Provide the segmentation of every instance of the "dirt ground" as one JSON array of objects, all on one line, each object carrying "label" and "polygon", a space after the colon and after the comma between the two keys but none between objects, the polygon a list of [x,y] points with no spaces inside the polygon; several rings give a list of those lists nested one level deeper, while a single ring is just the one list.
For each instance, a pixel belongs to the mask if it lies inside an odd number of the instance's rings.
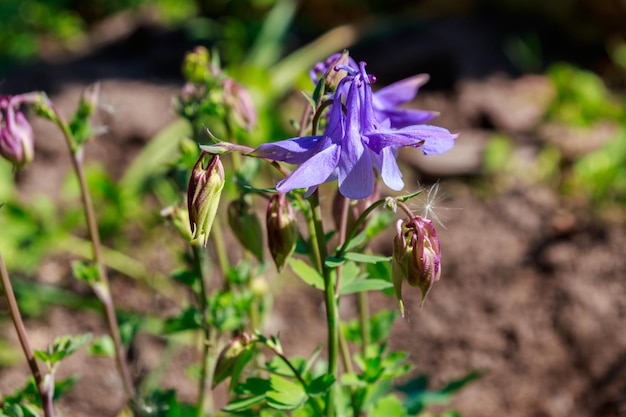
[{"label": "dirt ground", "polygon": [[[533,128],[550,93],[542,76],[511,77],[505,74],[471,79],[456,79],[452,88],[421,91],[416,106],[442,112],[436,123],[460,133],[457,149],[446,155],[426,158],[402,153],[407,184],[428,183],[438,179],[446,197],[440,204],[445,227],[438,226],[443,255],[443,274],[420,311],[418,290],[406,290],[408,319],[396,322],[390,342],[393,348],[410,351],[416,374],[429,374],[436,387],[473,369],[486,371],[486,375],[460,392],[451,405],[465,415],[479,417],[601,417],[626,416],[626,256],[626,233],[623,227],[598,220],[584,204],[564,199],[546,186],[502,178],[491,179],[491,192],[481,182],[481,154],[488,139],[498,130],[512,135],[517,153],[532,157],[542,142]],[[87,157],[104,162],[109,171],[119,174],[148,139],[175,118],[169,106],[180,84],[175,79],[143,80],[113,77],[103,80],[103,95],[119,112],[109,120],[111,140],[101,139],[89,145]],[[275,311],[267,326],[268,332],[280,332],[287,353],[307,355],[324,336],[321,294],[289,282],[275,298]],[[58,404],[64,416],[115,416],[121,407],[120,386],[110,359],[94,359],[81,352],[63,364],[62,374],[82,373],[81,383]],[[55,195],[64,174],[57,169],[68,161],[60,140],[37,141],[37,161],[19,176],[22,193],[42,192]],[[35,346],[43,346],[56,335],[89,331],[102,335],[105,324],[95,312],[74,312],[60,307],[27,324]],[[114,276],[115,296],[120,306],[166,313],[176,311],[171,303],[150,300],[134,282]],[[182,365],[194,360],[194,352],[181,347],[167,369],[167,385],[178,389],[181,398],[192,400],[196,389],[186,376]],[[162,342],[143,334],[133,348],[136,374],[159,365],[165,354]],[[6,86],[13,90],[26,86],[45,87],[54,83],[51,77],[71,69],[71,62],[27,69],[21,75],[53,74],[39,82],[7,77]],[[62,85],[51,92],[52,100],[63,109],[70,109],[87,79],[62,80]],[[25,365],[0,370],[0,392],[7,393],[23,380]],[[373,295],[372,308],[394,307],[394,300]],[[341,314],[350,314],[354,307],[348,298]],[[11,329],[4,329],[2,335],[17,344]],[[378,241],[382,251],[389,251],[388,241]],[[93,65],[86,57],[77,67]],[[37,124],[37,132],[43,135],[47,127]],[[66,266],[60,265],[60,283]]]}]

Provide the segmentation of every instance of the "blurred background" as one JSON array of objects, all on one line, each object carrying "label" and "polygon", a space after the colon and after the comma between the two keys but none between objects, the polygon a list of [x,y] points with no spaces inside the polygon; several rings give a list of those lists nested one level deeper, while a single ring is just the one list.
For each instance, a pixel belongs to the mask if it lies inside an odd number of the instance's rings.
[{"label": "blurred background", "polygon": [[[104,134],[87,146],[86,156],[105,243],[118,252],[112,256],[120,273],[113,277],[119,308],[138,321],[166,316],[176,310],[167,276],[176,264],[171,234],[163,233],[158,210],[175,199],[153,181],[167,162],[168,144],[186,133],[171,105],[184,82],[180,69],[184,54],[200,44],[218,54],[225,69],[251,92],[261,117],[255,141],[278,140],[294,135],[288,120],[299,117],[301,97],[296,89],[311,90],[308,68],[330,54],[348,47],[353,58],[366,61],[379,87],[414,74],[429,73],[430,79],[411,106],[442,113],[433,123],[460,134],[456,148],[443,156],[425,157],[409,152],[401,153],[407,190],[439,182],[439,229],[443,253],[443,275],[421,311],[417,299],[408,303],[409,320],[394,324],[391,346],[410,351],[416,374],[425,374],[435,387],[475,369],[487,372],[452,401],[451,407],[468,416],[626,416],[626,230],[626,117],[624,106],[626,79],[626,2],[619,0],[413,0],[194,0],[3,0],[0,4],[0,95],[44,90],[69,117],[83,89],[92,82],[102,82],[100,118]],[[88,253],[86,240],[66,238],[68,231],[82,233],[77,186],[67,179],[69,163],[62,141],[46,122],[32,118],[36,134],[35,162],[15,175],[8,163],[0,162],[0,200],[9,202],[0,214],[0,248],[8,263],[36,346],[43,346],[57,334],[104,330],[87,288],[72,280],[68,259]],[[268,324],[268,332],[280,332],[287,351],[306,354],[324,332],[318,295],[283,279],[274,301],[277,311]],[[82,382],[60,404],[66,415],[114,416],[122,401],[108,362],[79,355],[62,369],[64,373],[83,372]],[[26,374],[7,315],[0,316],[0,392],[9,393]],[[148,330],[133,343],[136,368],[146,372],[160,365],[165,343]],[[193,398],[194,389],[183,369],[190,353],[180,346],[163,371],[182,397]],[[373,306],[393,306],[395,300],[381,296],[373,300]],[[390,242],[381,238],[378,249],[389,254]]]}]

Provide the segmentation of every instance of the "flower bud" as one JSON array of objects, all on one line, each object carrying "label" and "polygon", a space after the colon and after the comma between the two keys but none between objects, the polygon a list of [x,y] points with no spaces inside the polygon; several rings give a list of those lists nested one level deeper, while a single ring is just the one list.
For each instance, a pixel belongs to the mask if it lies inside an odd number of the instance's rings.
[{"label": "flower bud", "polygon": [[237,360],[246,350],[250,348],[252,342],[257,341],[256,337],[247,333],[243,333],[243,334],[232,339],[224,348],[221,352],[217,360],[214,372],[213,384],[212,388],[214,388],[233,373],[233,369]]},{"label": "flower bud", "polygon": [[334,91],[341,80],[347,75],[347,71],[342,69],[336,70],[336,66],[350,66],[354,68],[358,68],[358,66],[354,60],[350,57],[348,51],[345,50],[341,53],[336,53],[331,55],[324,61],[314,65],[309,74],[312,81],[317,84],[320,77],[323,77],[327,91]]},{"label": "flower bud", "polygon": [[183,75],[187,81],[194,83],[200,84],[204,83],[212,78],[215,72],[211,65],[209,52],[205,47],[200,46],[197,47],[191,52],[186,53],[183,61],[182,70]]},{"label": "flower bud", "polygon": [[30,162],[34,156],[34,137],[32,128],[22,111],[18,108],[22,102],[21,96],[17,96],[11,97],[5,96],[0,98],[0,155],[18,167],[21,167]]},{"label": "flower bud", "polygon": [[84,117],[89,117],[94,114],[97,109],[99,104],[100,92],[100,84],[101,83],[97,82],[86,87],[83,91],[80,98],[79,107],[84,113]]},{"label": "flower bud", "polygon": [[296,245],[298,232],[297,228],[296,219],[291,206],[286,198],[285,194],[277,194],[272,196],[268,205],[266,222],[269,246],[270,252],[278,270],[280,271],[295,249]]},{"label": "flower bud", "polygon": [[246,89],[231,78],[226,78],[223,83],[224,101],[225,106],[229,109],[235,120],[240,126],[249,131],[255,127],[257,120],[257,116],[253,101],[250,95]]},{"label": "flower bud", "polygon": [[224,175],[224,171],[218,155],[211,155],[208,166],[204,169],[203,164],[205,157],[210,154],[203,152],[198,160],[192,170],[188,188],[187,198],[189,217],[189,222],[192,232],[192,244],[201,244],[206,247],[213,222],[217,211],[222,190],[225,182]]},{"label": "flower bud", "polygon": [[237,239],[244,248],[250,252],[261,262],[263,262],[263,237],[262,226],[259,217],[252,209],[243,196],[241,198],[232,201],[228,207],[228,222],[233,232]]},{"label": "flower bud", "polygon": [[189,211],[179,206],[168,206],[160,211],[160,215],[164,218],[170,221],[176,230],[182,238],[189,242],[193,240],[192,232],[190,228]]},{"label": "flower bud", "polygon": [[399,220],[396,227],[397,231],[394,241],[392,268],[392,276],[395,292],[399,302],[401,312],[404,317],[404,308],[402,298],[402,285],[404,278],[409,285],[421,289],[421,306],[435,282],[439,280],[441,272],[441,259],[440,244],[432,222],[428,219],[416,216],[409,220]]}]

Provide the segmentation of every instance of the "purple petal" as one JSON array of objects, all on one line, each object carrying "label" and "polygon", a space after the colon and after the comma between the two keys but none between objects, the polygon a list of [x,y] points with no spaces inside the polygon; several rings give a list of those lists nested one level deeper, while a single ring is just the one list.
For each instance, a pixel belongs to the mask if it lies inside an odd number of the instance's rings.
[{"label": "purple petal", "polygon": [[396,82],[377,91],[374,95],[374,105],[375,109],[390,107],[394,107],[400,104],[408,102],[414,99],[418,92],[419,88],[429,80],[429,74],[419,74]]},{"label": "purple petal", "polygon": [[402,174],[396,162],[396,153],[394,149],[389,146],[381,151],[381,154],[377,157],[380,162],[379,170],[384,183],[393,190],[398,191],[404,187],[404,183],[402,179]]},{"label": "purple petal", "polygon": [[314,187],[327,181],[332,175],[337,166],[340,153],[340,147],[334,143],[308,159],[286,178],[279,182],[276,187],[276,190],[281,193],[285,193],[294,189]]},{"label": "purple petal", "polygon": [[322,136],[306,136],[268,143],[261,145],[251,154],[255,156],[295,164],[299,164],[304,162],[318,152],[319,152],[320,142],[323,144]]},{"label": "purple petal", "polygon": [[435,126],[427,125],[416,125],[397,130],[391,129],[382,129],[366,133],[368,147],[378,154],[382,149],[390,146],[397,147],[412,146],[421,147],[425,154],[441,153],[451,149],[454,145],[454,139],[458,136],[450,133],[447,129]]},{"label": "purple petal", "polygon": [[377,120],[381,121],[388,120],[389,126],[394,128],[399,129],[413,125],[426,123],[438,116],[438,112],[413,109],[387,108],[383,109],[376,109],[375,112]]},{"label": "purple petal", "polygon": [[359,138],[348,138],[343,139],[341,155],[338,166],[338,174],[339,190],[342,195],[351,199],[362,199],[371,195],[374,189],[374,176],[372,162],[370,158],[370,152],[366,150]]}]

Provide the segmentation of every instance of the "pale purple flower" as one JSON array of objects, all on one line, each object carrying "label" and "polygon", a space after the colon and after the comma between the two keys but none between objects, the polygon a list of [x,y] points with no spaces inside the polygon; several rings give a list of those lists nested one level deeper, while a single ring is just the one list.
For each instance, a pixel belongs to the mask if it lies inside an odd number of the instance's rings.
[{"label": "pale purple flower", "polygon": [[[396,148],[412,146],[421,149],[424,154],[438,154],[453,148],[456,136],[444,128],[421,124],[413,124],[394,129],[388,119],[380,120],[375,116],[373,92],[370,84],[372,79],[365,70],[365,63],[361,63],[358,69],[350,66],[337,66],[336,70],[345,70],[349,74],[341,80],[334,94],[327,127],[323,135],[299,137],[262,145],[253,152],[257,156],[299,165],[297,169],[277,184],[276,190],[282,194],[298,188],[307,188],[310,193],[323,183],[338,180],[340,194],[352,199],[364,199],[374,191],[375,169],[379,172],[384,183],[393,190],[400,190],[403,186],[402,176],[396,162],[395,153]],[[386,103],[396,103],[405,97],[394,88],[379,100],[383,109]],[[345,100],[345,114],[341,105]]]}]

